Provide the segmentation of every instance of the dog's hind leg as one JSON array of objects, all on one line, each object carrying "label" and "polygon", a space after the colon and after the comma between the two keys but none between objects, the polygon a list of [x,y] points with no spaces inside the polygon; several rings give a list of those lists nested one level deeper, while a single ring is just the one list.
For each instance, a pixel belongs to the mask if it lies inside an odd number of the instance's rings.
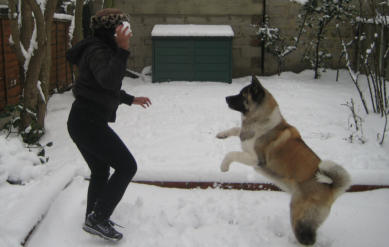
[{"label": "dog's hind leg", "polygon": [[237,152],[231,152],[227,153],[223,160],[220,168],[222,172],[227,172],[232,162],[237,162],[250,166],[254,167],[255,166],[258,164],[258,158],[249,153],[245,152],[241,152],[235,151]]},{"label": "dog's hind leg", "polygon": [[316,241],[316,231],[317,227],[313,224],[315,215],[312,211],[310,206],[307,204],[311,204],[305,201],[299,196],[292,195],[292,200],[290,206],[290,212],[292,228],[296,238],[297,238],[298,242],[304,245],[313,245]]},{"label": "dog's hind leg", "polygon": [[294,194],[292,198],[290,206],[290,210],[291,222],[294,233],[297,239],[301,244],[306,245],[313,245],[316,241],[316,232],[320,225],[324,222],[327,217],[329,213],[330,209],[326,204],[321,204],[320,200],[315,200],[314,196],[304,195],[298,195]]},{"label": "dog's hind leg", "polygon": [[240,134],[241,128],[239,127],[235,127],[218,133],[216,136],[216,137],[220,139],[224,139],[232,136],[239,136]]}]

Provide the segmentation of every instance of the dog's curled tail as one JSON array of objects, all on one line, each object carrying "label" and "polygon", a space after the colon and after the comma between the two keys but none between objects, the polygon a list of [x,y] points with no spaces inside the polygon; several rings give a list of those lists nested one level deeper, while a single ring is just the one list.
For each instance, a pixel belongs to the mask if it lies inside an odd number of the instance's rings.
[{"label": "dog's curled tail", "polygon": [[330,184],[334,191],[335,198],[336,198],[346,191],[350,186],[351,184],[351,179],[349,173],[341,166],[331,161],[321,161],[319,165],[319,169],[316,175],[317,180],[321,183],[323,183]]}]

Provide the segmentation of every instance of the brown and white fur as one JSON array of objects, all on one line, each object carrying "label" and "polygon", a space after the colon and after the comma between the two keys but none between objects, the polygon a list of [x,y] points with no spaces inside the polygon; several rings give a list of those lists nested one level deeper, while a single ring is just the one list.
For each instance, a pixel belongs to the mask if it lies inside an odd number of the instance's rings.
[{"label": "brown and white fur", "polygon": [[220,167],[223,172],[228,171],[232,162],[238,162],[252,167],[258,172],[269,178],[281,189],[291,194],[290,213],[292,228],[297,239],[301,244],[308,245],[314,244],[316,240],[316,232],[319,226],[325,221],[336,198],[348,189],[350,185],[350,177],[345,169],[331,161],[323,161],[305,144],[296,128],[288,124],[282,116],[277,103],[273,96],[262,86],[254,75],[251,84],[242,89],[238,95],[230,96],[225,99],[229,107],[242,113],[242,121],[241,126],[217,133],[217,138],[223,139],[232,136],[240,136],[242,151],[231,152],[227,153]]}]

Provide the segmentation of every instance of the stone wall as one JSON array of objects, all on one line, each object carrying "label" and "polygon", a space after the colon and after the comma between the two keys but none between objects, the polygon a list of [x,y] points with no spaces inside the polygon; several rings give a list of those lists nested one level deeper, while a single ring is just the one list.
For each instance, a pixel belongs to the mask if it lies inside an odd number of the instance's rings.
[{"label": "stone wall", "polygon": [[231,25],[235,34],[233,41],[233,77],[241,76],[253,73],[261,74],[260,67],[261,48],[252,41],[255,40],[255,29],[252,24],[257,24],[262,19],[263,9],[263,0],[179,0],[175,1],[169,0],[142,0],[141,3],[136,0],[115,0],[115,6],[130,14],[131,18],[131,25],[134,35],[131,41],[131,55],[129,61],[129,67],[136,71],[141,71],[144,67],[152,64],[152,49],[151,32],[154,24],[216,24]]}]

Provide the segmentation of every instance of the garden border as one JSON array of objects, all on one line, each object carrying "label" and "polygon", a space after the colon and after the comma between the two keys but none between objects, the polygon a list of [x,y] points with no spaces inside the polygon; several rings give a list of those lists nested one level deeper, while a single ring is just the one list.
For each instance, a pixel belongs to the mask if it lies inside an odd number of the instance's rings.
[{"label": "garden border", "polygon": [[[168,188],[189,189],[193,189],[197,188],[204,189],[212,188],[240,190],[259,191],[282,191],[278,187],[273,184],[269,183],[240,183],[218,182],[193,182],[171,181],[153,181],[137,180],[133,180],[134,183],[142,184],[151,185]],[[389,188],[389,185],[371,185],[355,184],[350,187],[346,192],[360,192],[372,190],[379,189]]]}]

